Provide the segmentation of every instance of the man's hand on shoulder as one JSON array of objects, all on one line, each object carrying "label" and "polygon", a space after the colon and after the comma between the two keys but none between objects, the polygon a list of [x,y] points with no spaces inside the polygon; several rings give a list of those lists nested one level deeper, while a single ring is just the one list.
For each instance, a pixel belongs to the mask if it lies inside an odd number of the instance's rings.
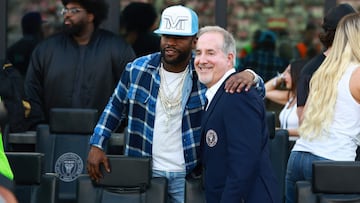
[{"label": "man's hand on shoulder", "polygon": [[225,91],[231,93],[237,92],[241,92],[244,88],[246,92],[247,91],[248,91],[251,87],[252,86],[258,82],[259,78],[259,77],[255,72],[250,69],[247,69],[243,71],[235,74],[233,75],[226,81],[225,86]]}]

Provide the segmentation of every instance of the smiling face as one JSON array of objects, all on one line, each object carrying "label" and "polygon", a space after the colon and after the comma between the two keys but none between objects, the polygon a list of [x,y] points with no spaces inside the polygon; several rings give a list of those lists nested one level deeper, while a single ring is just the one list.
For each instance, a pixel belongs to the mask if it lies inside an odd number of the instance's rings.
[{"label": "smiling face", "polygon": [[196,71],[199,77],[199,81],[204,84],[209,88],[218,82],[227,71],[233,68],[233,64],[234,54],[230,53],[226,55],[223,50],[224,38],[222,34],[214,31],[210,31],[203,34],[199,36],[196,47],[195,66]]},{"label": "smiling face", "polygon": [[[178,36],[166,35],[162,35],[161,38],[161,45],[160,43],[161,50],[161,54],[163,61],[166,65],[169,65],[166,67],[172,67],[176,69],[176,67],[180,67],[182,68],[186,67],[191,56],[192,51],[195,46],[196,40],[196,38],[192,36]],[[182,71],[183,69],[179,70],[169,70],[167,71]]]}]

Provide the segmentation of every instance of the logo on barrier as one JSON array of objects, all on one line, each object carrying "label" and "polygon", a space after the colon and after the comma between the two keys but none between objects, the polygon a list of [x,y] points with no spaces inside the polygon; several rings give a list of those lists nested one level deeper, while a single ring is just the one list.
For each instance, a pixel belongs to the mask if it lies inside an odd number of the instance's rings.
[{"label": "logo on barrier", "polygon": [[58,158],[55,165],[55,173],[59,174],[60,181],[61,180],[65,182],[69,182],[73,181],[82,173],[83,169],[83,162],[81,158],[77,154],[70,152],[66,153],[65,153]]}]

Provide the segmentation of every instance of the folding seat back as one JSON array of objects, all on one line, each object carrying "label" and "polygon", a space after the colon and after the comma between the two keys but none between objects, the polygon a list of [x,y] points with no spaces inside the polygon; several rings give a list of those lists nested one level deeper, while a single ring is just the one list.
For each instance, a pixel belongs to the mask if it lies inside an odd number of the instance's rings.
[{"label": "folding seat back", "polygon": [[6,152],[7,157],[14,174],[15,187],[14,188],[14,193],[20,203],[55,203],[56,199],[58,186],[57,175],[52,173],[44,174],[43,166],[44,162],[44,155],[40,153],[28,152]]},{"label": "folding seat back", "polygon": [[287,166],[287,163],[289,155],[289,135],[287,130],[284,130],[280,129],[282,130],[277,130],[276,129],[274,138],[270,140],[270,157],[273,168],[278,181],[281,193],[283,199],[284,198],[285,192],[285,178]]},{"label": "folding seat back", "polygon": [[85,202],[90,203],[107,203],[111,202],[126,203],[165,203],[167,199],[167,182],[166,178],[151,178],[151,158],[137,157],[129,157],[121,155],[108,155],[111,169],[110,173],[105,172],[104,168],[102,166],[101,170],[103,174],[103,178],[97,183],[92,182],[88,175],[83,175],[78,178],[77,193],[77,202],[81,203]]},{"label": "folding seat back", "polygon": [[276,120],[275,116],[275,112],[271,111],[267,111],[266,114],[266,120],[269,133],[270,140],[271,138],[272,140],[275,136],[275,129],[276,123],[275,125]]},{"label": "folding seat back", "polygon": [[76,201],[76,179],[81,174],[86,173],[86,161],[89,149],[89,140],[97,121],[98,115],[97,110],[91,109],[81,109],[59,108],[51,109],[49,125],[39,125],[37,128],[37,140],[36,148],[37,152],[45,153],[45,171],[58,174],[59,178],[59,201],[63,202]]}]

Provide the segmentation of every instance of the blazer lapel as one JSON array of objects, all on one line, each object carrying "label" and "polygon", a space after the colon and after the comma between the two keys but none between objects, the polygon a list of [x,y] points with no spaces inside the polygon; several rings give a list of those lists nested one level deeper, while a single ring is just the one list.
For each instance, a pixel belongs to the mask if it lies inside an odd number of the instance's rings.
[{"label": "blazer lapel", "polygon": [[225,83],[224,81],[223,83],[219,88],[214,96],[214,98],[212,100],[208,105],[208,109],[203,111],[202,120],[202,127],[201,134],[205,133],[204,132],[205,127],[207,123],[208,119],[212,113],[218,101],[221,97],[221,96],[225,91],[224,89]]}]

